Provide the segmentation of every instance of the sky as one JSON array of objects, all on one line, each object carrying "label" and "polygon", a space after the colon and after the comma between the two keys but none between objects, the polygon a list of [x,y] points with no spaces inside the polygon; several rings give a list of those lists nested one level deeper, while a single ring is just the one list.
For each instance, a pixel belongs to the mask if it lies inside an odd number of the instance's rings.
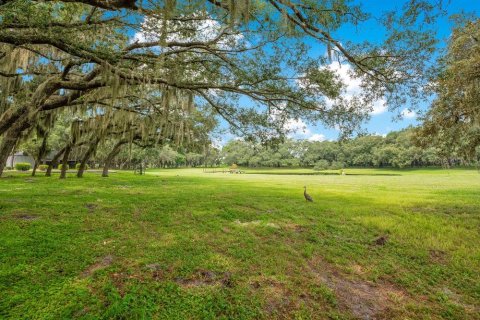
[{"label": "sky", "polygon": [[[387,108],[377,104],[371,114],[371,118],[368,122],[364,124],[364,129],[373,134],[384,135],[392,131],[400,130],[409,126],[419,124],[416,112],[412,112],[408,110],[408,104],[396,112],[390,112]],[[449,18],[453,14],[457,14],[463,12],[472,13],[479,17],[480,11],[480,0],[452,0],[449,2],[444,0],[447,15],[441,18],[437,23],[437,37],[440,41],[439,46],[445,46],[453,25]],[[301,121],[292,121],[291,126],[298,128],[297,133],[290,135],[294,138],[320,141],[323,140],[334,140],[338,138],[339,132],[334,129],[329,129],[320,125],[316,126],[307,125]],[[372,42],[382,38],[381,30],[375,21],[371,20],[362,26],[362,30],[357,30],[353,27],[347,27],[340,30],[336,33],[340,38],[347,39],[357,39],[361,38]],[[374,15],[400,7],[406,1],[364,0],[359,2],[366,12],[370,12]],[[342,78],[349,84],[347,91],[355,90],[354,79]],[[324,50],[322,46],[316,45],[311,39],[312,50]],[[428,107],[428,101],[421,107],[424,109]],[[402,119],[398,120],[398,113],[402,114]]]},{"label": "sky", "polygon": [[[393,112],[389,111],[387,107],[383,105],[382,101],[378,101],[375,105],[369,121],[364,124],[363,129],[370,133],[385,136],[387,133],[405,128],[412,125],[414,126],[419,124],[418,115],[416,111],[409,111],[409,105],[406,105],[399,110]],[[439,47],[445,47],[451,31],[453,24],[449,18],[451,15],[463,12],[472,13],[476,16],[480,16],[480,0],[442,0],[447,14],[438,20],[436,26],[436,36],[439,41]],[[301,120],[292,120],[287,125],[289,129],[296,131],[290,135],[291,138],[300,139],[305,139],[313,141],[336,140],[339,136],[339,131],[334,128],[325,128],[321,124],[315,125],[308,124]],[[353,26],[347,26],[340,29],[334,34],[340,39],[355,39],[356,41],[367,40],[372,42],[381,41],[383,35],[377,21],[372,19],[362,24],[361,30]],[[369,12],[374,16],[380,16],[382,12],[394,10],[401,7],[406,0],[389,1],[381,0],[360,0],[356,1],[361,5],[365,12]],[[332,64],[332,68],[337,69],[347,86],[347,94],[354,92],[358,89],[358,81],[349,77],[346,71],[349,68],[338,69],[338,63]],[[325,49],[323,45],[316,43],[314,39],[310,39],[306,38],[306,42],[310,44],[313,55],[325,54]],[[229,134],[221,136],[223,137],[217,141],[218,146],[224,145],[228,140],[239,138]],[[428,108],[428,100],[420,109]],[[399,114],[403,116],[399,119]]]}]

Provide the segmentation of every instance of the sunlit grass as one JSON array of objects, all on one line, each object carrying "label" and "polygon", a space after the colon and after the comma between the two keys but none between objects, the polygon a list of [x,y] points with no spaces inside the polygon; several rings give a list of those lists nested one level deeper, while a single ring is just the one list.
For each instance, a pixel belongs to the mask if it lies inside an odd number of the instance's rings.
[{"label": "sunlit grass", "polygon": [[[346,169],[346,175],[305,175],[312,169],[245,169],[246,174],[204,173],[202,169],[150,170],[145,177],[123,172],[113,173],[107,180],[92,172],[83,179],[71,177],[65,180],[16,174],[0,179],[0,318],[22,319],[27,318],[119,318],[197,319],[213,318],[356,318],[369,313],[394,319],[477,319],[480,297],[480,196],[480,174],[474,170],[427,170]],[[377,302],[389,308],[354,310],[344,296],[355,292],[362,297],[357,304]],[[316,202],[306,203],[303,197],[303,185]],[[374,240],[381,236],[388,238],[384,245],[376,245]]]}]

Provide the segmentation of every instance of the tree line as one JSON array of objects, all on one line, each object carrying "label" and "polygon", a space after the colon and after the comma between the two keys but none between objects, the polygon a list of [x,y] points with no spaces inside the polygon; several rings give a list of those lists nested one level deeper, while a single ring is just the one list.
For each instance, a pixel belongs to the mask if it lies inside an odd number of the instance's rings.
[{"label": "tree line", "polygon": [[364,135],[351,139],[339,141],[313,141],[288,139],[284,142],[273,147],[240,140],[233,140],[226,144],[222,151],[222,159],[225,164],[235,164],[248,167],[313,167],[320,170],[327,169],[338,169],[348,167],[390,167],[399,168],[429,166],[442,166],[469,165],[475,162],[465,158],[460,153],[456,154],[449,153],[445,154],[441,148],[434,146],[424,147],[419,145],[416,140],[416,128],[408,128],[403,130],[391,132],[385,136],[373,135]]}]

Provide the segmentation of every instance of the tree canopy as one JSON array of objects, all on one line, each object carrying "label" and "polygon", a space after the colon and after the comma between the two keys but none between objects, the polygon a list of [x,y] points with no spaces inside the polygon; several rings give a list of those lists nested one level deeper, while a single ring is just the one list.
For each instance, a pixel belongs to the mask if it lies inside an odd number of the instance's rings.
[{"label": "tree canopy", "polygon": [[[267,140],[283,136],[286,120],[302,118],[311,121],[320,121],[329,126],[338,125],[345,134],[351,133],[368,114],[375,100],[382,98],[392,109],[421,95],[428,68],[428,58],[434,48],[434,40],[428,25],[440,11],[426,1],[414,0],[406,2],[403,10],[374,17],[349,0],[310,1],[276,0],[107,1],[57,0],[52,1],[0,0],[0,133],[2,140],[0,147],[0,174],[8,155],[21,139],[25,139],[43,118],[49,117],[53,119],[63,112],[75,114],[93,129],[99,126],[105,129],[97,134],[103,139],[108,136],[106,128],[114,127],[131,128],[113,132],[117,139],[132,142],[134,137],[148,141],[154,134],[156,143],[173,145],[206,143],[195,136],[195,129],[211,116],[220,116],[239,134],[247,138]],[[347,25],[360,25],[372,17],[381,21],[386,34],[383,42],[358,42],[337,37],[336,31]],[[328,66],[332,61],[349,65],[354,76],[361,80],[362,92],[348,100],[342,95],[345,84]],[[326,54],[312,55],[306,37],[325,47]]]}]

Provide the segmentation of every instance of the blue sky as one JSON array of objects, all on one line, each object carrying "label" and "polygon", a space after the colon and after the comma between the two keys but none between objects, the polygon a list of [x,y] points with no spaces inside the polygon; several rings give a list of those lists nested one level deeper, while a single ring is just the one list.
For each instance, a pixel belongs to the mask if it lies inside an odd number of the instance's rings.
[{"label": "blue sky", "polygon": [[[391,113],[387,108],[383,108],[379,105],[371,116],[370,120],[364,124],[364,129],[373,134],[385,135],[389,132],[405,128],[409,126],[418,124],[417,113],[408,111],[409,105],[406,105],[399,110]],[[476,16],[479,16],[480,10],[480,1],[474,0],[443,0],[447,14],[439,19],[435,25],[436,29],[436,36],[439,41],[439,47],[444,47],[449,36],[453,25],[449,18],[451,15],[463,12],[472,13]],[[378,23],[375,19],[371,19],[361,25],[361,29],[354,26],[346,26],[334,33],[338,39],[351,40],[358,42],[365,40],[372,42],[381,42],[384,35]],[[339,134],[337,130],[317,125],[313,126],[305,123],[301,120],[291,122],[290,127],[298,131],[290,136],[297,139],[322,140],[334,140],[338,138]],[[372,14],[372,16],[380,16],[382,12],[395,10],[400,8],[407,0],[388,1],[384,0],[358,0],[364,11]],[[314,39],[305,38],[305,41],[312,47],[311,54],[313,56],[325,55],[325,48],[323,45],[316,43]],[[235,136],[226,133],[218,142],[222,145]],[[428,101],[421,107],[424,109],[428,107]],[[403,118],[399,119],[398,114],[403,114]]]},{"label": "blue sky", "polygon": [[[405,110],[403,120],[395,119],[402,110],[408,109],[408,105],[398,112],[393,112],[377,110],[377,113],[371,115],[371,119],[364,126],[368,132],[383,135],[391,131],[402,129],[410,125],[418,125],[417,114],[409,112]],[[450,21],[449,16],[463,12],[472,13],[479,17],[480,9],[480,1],[474,0],[451,0],[449,4],[445,1],[447,16],[440,18],[436,25],[437,37],[440,41],[438,46],[445,46],[447,40],[450,34],[453,23]],[[342,29],[337,32],[337,35],[344,39],[368,40],[373,42],[377,41],[381,41],[383,34],[376,21],[372,20],[362,26],[361,31],[351,26]],[[301,129],[294,137],[301,139],[325,139],[332,140],[338,138],[338,131],[331,129],[327,129],[321,126],[310,126],[308,124],[304,133]],[[377,15],[381,14],[381,12],[393,10],[402,6],[405,1],[365,0],[359,2],[367,12]],[[313,49],[324,50],[323,47],[315,45],[314,41],[308,40],[311,44]],[[426,102],[423,108],[429,106]]]}]

